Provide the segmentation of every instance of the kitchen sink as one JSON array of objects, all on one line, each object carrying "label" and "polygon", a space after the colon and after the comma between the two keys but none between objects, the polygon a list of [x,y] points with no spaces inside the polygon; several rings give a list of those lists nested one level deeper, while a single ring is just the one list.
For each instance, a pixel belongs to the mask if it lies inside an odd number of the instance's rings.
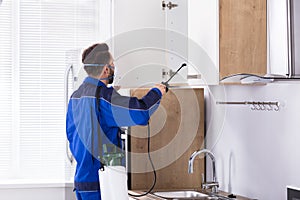
[{"label": "kitchen sink", "polygon": [[154,192],[153,194],[160,197],[165,198],[172,199],[176,199],[180,198],[182,199],[189,198],[193,198],[208,197],[208,195],[206,194],[195,191],[163,191],[161,192]]},{"label": "kitchen sink", "polygon": [[168,191],[154,192],[153,194],[156,196],[163,198],[176,200],[179,199],[190,199],[207,200],[228,200],[229,198],[218,195],[208,195],[204,193],[199,192],[190,190],[183,190],[181,191]]}]

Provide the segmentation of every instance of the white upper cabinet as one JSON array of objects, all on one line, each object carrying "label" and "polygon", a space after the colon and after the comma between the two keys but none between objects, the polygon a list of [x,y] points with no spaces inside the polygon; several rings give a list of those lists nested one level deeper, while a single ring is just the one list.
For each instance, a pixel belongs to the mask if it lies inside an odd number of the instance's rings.
[{"label": "white upper cabinet", "polygon": [[211,84],[217,84],[219,79],[218,72],[218,4],[216,0],[191,0],[187,1],[179,0],[166,1],[158,0],[113,0],[113,31],[112,48],[117,68],[115,85],[119,85],[123,87],[143,87],[152,85],[154,83],[165,81],[180,67],[182,63],[187,63],[187,67],[183,68],[170,82],[171,85],[188,85]]},{"label": "white upper cabinet", "polygon": [[190,74],[201,74],[201,80],[188,80],[192,84],[219,84],[219,0],[188,0],[188,32],[189,42],[188,59],[190,64],[189,71]]},{"label": "white upper cabinet", "polygon": [[287,0],[269,0],[268,3],[268,41],[269,53],[268,64],[269,68],[268,69],[268,73],[271,74],[285,75],[289,73],[288,70],[289,66],[288,61],[289,60],[288,55],[288,35],[287,4]]}]

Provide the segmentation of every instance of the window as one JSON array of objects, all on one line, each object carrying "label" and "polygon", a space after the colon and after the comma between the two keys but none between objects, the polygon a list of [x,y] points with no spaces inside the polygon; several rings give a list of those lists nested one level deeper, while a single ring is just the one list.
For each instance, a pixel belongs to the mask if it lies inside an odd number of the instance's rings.
[{"label": "window", "polygon": [[67,53],[74,50],[85,48],[93,43],[103,40],[103,32],[108,32],[110,27],[100,27],[100,17],[106,21],[110,21],[110,15],[100,16],[99,12],[100,8],[106,10],[111,8],[105,7],[97,0],[4,0],[0,8],[0,82],[1,86],[0,111],[0,178],[65,179],[66,163],[65,144],[66,140],[65,127],[64,94],[64,76],[66,65]]},{"label": "window", "polygon": [[12,14],[12,2],[3,2],[0,8],[0,65],[0,128],[0,160],[1,158],[0,167],[0,174],[3,178],[3,176],[9,173],[11,165],[11,159],[13,150],[12,145],[13,119],[13,106],[12,102],[13,88],[13,71],[12,67],[13,63],[12,58],[13,53],[12,44],[12,38],[11,36],[13,32],[12,21],[13,21]]}]

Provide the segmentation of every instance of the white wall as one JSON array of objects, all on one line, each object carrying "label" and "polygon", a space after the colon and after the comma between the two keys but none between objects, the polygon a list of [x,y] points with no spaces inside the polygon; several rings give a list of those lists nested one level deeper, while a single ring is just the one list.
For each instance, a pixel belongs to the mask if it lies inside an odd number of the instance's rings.
[{"label": "white wall", "polygon": [[1,182],[0,185],[0,195],[1,195],[0,199],[11,200],[42,200],[40,199],[47,200],[76,200],[75,194],[73,191],[73,184],[71,183],[37,183],[39,182],[33,183],[24,183],[12,182],[10,183],[6,182]]},{"label": "white wall", "polygon": [[[286,186],[289,185],[300,187],[300,117],[300,82],[292,83],[284,82],[286,83],[274,83],[263,86],[214,86],[210,88],[206,104],[207,110],[207,148],[212,150],[215,154],[216,158],[217,170],[218,179],[220,183],[220,189],[253,198],[265,200],[281,200],[286,199]],[[255,111],[251,110],[250,106],[236,105],[217,105],[215,101],[279,101],[283,105],[278,112],[274,111]]]},{"label": "white wall", "polygon": [[[279,82],[261,86],[230,85],[224,86],[212,86],[206,96],[206,108],[207,148],[212,150],[216,156],[218,178],[220,183],[220,189],[253,198],[265,200],[281,200],[286,199],[286,186],[289,185],[300,187],[300,92],[300,81],[296,82]],[[285,74],[287,71],[288,59],[287,51],[286,4],[286,0],[268,0],[268,20],[269,42],[268,46],[269,56],[268,61],[269,73],[280,74]],[[253,111],[248,105],[217,105],[215,101],[279,101],[282,105],[279,111]],[[208,173],[212,173],[208,162]]]}]

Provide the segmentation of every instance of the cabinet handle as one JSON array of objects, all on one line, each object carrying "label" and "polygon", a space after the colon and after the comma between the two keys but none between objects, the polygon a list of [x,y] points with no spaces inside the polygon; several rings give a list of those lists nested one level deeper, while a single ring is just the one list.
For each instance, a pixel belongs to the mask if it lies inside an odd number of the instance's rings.
[{"label": "cabinet handle", "polygon": [[164,11],[166,7],[169,8],[170,11],[172,8],[178,7],[178,4],[174,4],[171,2],[170,2],[166,4],[165,1],[162,1],[162,8]]}]

